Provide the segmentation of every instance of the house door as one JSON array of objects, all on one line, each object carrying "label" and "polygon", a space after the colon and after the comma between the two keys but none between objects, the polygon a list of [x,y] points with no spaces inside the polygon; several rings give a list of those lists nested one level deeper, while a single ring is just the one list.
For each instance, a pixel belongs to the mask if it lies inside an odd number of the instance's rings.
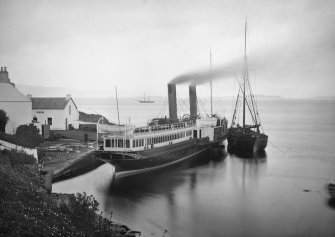
[{"label": "house door", "polygon": [[68,124],[67,126],[68,121],[67,123],[67,117],[65,120],[65,130],[69,129],[68,128]]}]

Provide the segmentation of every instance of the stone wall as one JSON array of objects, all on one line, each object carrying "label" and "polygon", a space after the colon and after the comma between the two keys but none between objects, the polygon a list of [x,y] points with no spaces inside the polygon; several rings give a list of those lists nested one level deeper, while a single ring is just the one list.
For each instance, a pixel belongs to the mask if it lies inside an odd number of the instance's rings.
[{"label": "stone wall", "polygon": [[37,149],[35,148],[28,148],[24,147],[14,144],[8,142],[0,139],[0,150],[4,150],[7,149],[11,150],[15,150],[19,152],[23,152],[29,155],[32,155],[38,162],[38,158]]}]

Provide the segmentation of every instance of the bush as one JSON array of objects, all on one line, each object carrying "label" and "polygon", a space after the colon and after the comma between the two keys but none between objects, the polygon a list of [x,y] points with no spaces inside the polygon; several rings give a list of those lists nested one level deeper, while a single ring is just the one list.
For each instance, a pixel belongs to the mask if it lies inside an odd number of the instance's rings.
[{"label": "bush", "polygon": [[23,144],[23,146],[27,147],[31,147],[31,148],[39,146],[42,142],[42,139],[38,129],[32,124],[28,124],[30,125],[21,125],[17,128],[16,133],[16,135],[15,135],[19,144]]},{"label": "bush", "polygon": [[38,146],[38,145],[42,143],[42,138],[40,134],[39,135],[39,130],[32,124],[28,124],[30,125],[22,125],[17,128],[16,133],[15,135],[6,134],[1,132],[0,133],[0,139],[17,145],[29,148],[34,148]]},{"label": "bush", "polygon": [[0,109],[0,132],[6,133],[5,132],[6,125],[9,119],[7,116],[6,112],[4,110]]},{"label": "bush", "polygon": [[70,197],[69,206],[68,210],[71,217],[78,229],[82,229],[86,232],[93,232],[95,228],[96,219],[96,213],[99,209],[99,204],[96,200],[93,195],[88,196],[85,191],[82,193],[77,193],[77,194]]}]

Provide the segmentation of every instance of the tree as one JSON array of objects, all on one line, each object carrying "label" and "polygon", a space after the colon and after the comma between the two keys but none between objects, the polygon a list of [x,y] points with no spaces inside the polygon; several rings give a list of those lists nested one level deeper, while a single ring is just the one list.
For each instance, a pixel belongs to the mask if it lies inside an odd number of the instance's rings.
[{"label": "tree", "polygon": [[0,132],[6,133],[5,132],[6,125],[9,119],[9,118],[4,110],[0,109]]},{"label": "tree", "polygon": [[17,139],[20,144],[23,144],[28,147],[36,147],[42,143],[42,139],[40,134],[38,128],[33,125],[34,124],[30,124],[28,125],[21,125],[17,128],[16,133],[16,135],[15,135]]}]

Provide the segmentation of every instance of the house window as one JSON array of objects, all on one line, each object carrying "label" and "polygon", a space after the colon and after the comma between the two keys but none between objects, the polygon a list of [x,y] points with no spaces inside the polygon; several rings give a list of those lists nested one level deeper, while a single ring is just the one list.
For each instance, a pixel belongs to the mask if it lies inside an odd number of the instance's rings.
[{"label": "house window", "polygon": [[118,147],[122,148],[123,146],[123,139],[118,139]]},{"label": "house window", "polygon": [[33,117],[33,122],[37,123],[36,122],[38,121],[36,116]]},{"label": "house window", "polygon": [[48,122],[47,123],[48,125],[52,125],[52,118],[50,117],[49,116],[47,120]]},{"label": "house window", "polygon": [[71,115],[71,105],[69,105],[69,115]]},{"label": "house window", "polygon": [[105,142],[105,147],[111,147],[111,140],[110,139],[106,139]]}]

